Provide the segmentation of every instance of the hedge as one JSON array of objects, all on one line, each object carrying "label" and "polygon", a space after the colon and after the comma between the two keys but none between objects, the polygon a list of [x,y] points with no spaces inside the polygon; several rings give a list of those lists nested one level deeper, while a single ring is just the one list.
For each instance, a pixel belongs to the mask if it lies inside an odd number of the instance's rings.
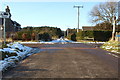
[{"label": "hedge", "polygon": [[[87,38],[94,38],[95,41],[107,41],[111,38],[112,34],[112,31],[80,31],[79,33],[73,34],[77,36],[76,37],[72,35],[69,35],[69,39],[73,40],[74,37],[76,40],[85,40]],[[71,37],[71,38],[70,39],[70,37]]]},{"label": "hedge", "polygon": [[112,36],[112,31],[95,31],[93,32],[94,36],[94,40],[97,41],[106,41],[110,40],[110,39]]},{"label": "hedge", "polygon": [[71,36],[71,40],[74,41],[78,40],[76,38],[76,34],[74,32]]}]

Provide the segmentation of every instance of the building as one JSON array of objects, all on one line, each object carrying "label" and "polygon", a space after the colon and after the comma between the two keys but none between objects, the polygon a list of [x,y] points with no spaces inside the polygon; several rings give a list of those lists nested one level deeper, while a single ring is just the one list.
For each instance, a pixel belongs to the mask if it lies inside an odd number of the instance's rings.
[{"label": "building", "polygon": [[[6,18],[5,21],[5,25],[6,37],[11,37],[11,35],[12,35],[16,32],[21,30],[21,26],[18,22],[14,21],[11,19],[11,15],[9,7],[7,6],[6,10],[5,8],[6,11],[5,12],[9,13],[10,17],[9,15],[9,18]],[[0,31],[3,35],[4,26],[3,28],[4,19],[0,17]],[[5,11],[0,11],[0,14],[4,12]]]},{"label": "building", "polygon": [[94,26],[82,26],[82,31],[93,31],[94,30]]},{"label": "building", "polygon": [[21,30],[21,26],[18,22],[14,21],[12,21],[12,23],[14,27],[14,32],[20,31]]}]

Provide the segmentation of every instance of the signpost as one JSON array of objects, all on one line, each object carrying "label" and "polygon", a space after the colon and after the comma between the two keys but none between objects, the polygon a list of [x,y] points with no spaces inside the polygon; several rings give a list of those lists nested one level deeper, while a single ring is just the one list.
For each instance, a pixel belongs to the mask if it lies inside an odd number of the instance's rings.
[{"label": "signpost", "polygon": [[6,29],[5,28],[6,24],[5,26],[6,18],[9,18],[10,16],[8,12],[0,12],[0,18],[3,18],[4,19],[3,23],[4,29],[4,34],[3,32],[4,36],[4,44],[6,44]]}]

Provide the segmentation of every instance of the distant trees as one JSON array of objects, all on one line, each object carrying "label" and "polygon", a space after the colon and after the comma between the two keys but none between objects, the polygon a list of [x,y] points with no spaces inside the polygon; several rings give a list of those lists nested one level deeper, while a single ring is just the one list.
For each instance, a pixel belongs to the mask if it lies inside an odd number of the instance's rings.
[{"label": "distant trees", "polygon": [[95,25],[94,30],[98,30],[101,31],[99,30],[106,31],[112,31],[113,27],[114,26],[110,23],[108,22],[104,22],[102,23],[96,24],[96,27]]},{"label": "distant trees", "polygon": [[49,41],[52,40],[50,35],[47,33],[42,33],[44,34],[39,34],[39,40],[45,41]]},{"label": "distant trees", "polygon": [[22,34],[22,39],[23,41],[27,40],[27,34],[25,33]]},{"label": "distant trees", "polygon": [[[52,39],[61,38],[59,37],[63,36],[63,33],[61,29],[56,27],[43,26],[41,27],[33,27],[29,26],[31,27],[26,27],[24,28],[20,31],[16,33],[16,35],[17,39],[22,40],[33,40],[37,39],[41,40],[48,41]],[[16,39],[15,37],[14,39]]]},{"label": "distant trees", "polygon": [[32,33],[31,36],[31,40],[35,40],[35,38],[36,34],[34,33]]}]

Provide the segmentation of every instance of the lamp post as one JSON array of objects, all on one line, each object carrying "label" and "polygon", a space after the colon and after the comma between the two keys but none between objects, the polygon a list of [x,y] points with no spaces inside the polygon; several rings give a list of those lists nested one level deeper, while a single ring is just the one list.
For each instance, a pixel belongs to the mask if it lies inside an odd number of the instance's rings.
[{"label": "lamp post", "polygon": [[83,8],[83,6],[74,6],[74,8],[78,8],[78,23],[77,34],[79,31],[79,14],[80,16],[79,8]]}]

